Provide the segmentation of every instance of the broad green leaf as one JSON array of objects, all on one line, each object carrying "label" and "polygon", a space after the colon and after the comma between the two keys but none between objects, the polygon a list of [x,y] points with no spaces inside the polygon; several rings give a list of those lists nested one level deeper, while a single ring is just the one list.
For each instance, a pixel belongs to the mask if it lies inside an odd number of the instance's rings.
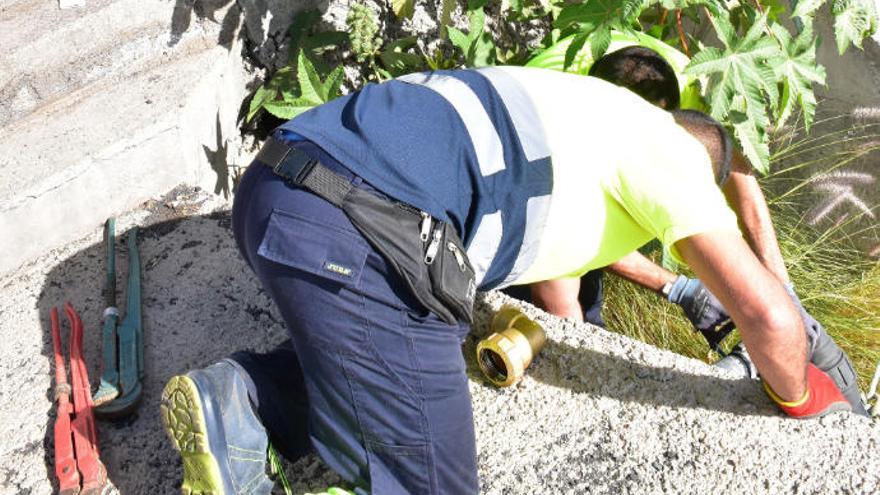
[{"label": "broad green leaf", "polygon": [[793,11],[791,15],[793,17],[797,17],[803,19],[808,17],[812,17],[816,10],[824,4],[827,0],[797,0],[793,4]]},{"label": "broad green leaf", "polygon": [[778,110],[776,116],[776,129],[777,131],[782,128],[793,112],[797,99],[792,96],[791,86],[788,80],[783,80],[782,86],[782,90],[780,94],[780,102],[778,106]]},{"label": "broad green leaf", "polygon": [[268,88],[279,91],[286,87],[291,87],[295,84],[294,71],[294,67],[291,65],[287,65],[275,72],[271,80],[266,85]]},{"label": "broad green leaf", "polygon": [[794,40],[786,29],[780,25],[773,25],[771,29],[782,48],[777,55],[770,60],[778,80],[783,81],[783,92],[777,112],[776,121],[776,129],[781,128],[789,117],[796,102],[801,108],[805,126],[808,131],[815,113],[816,101],[813,90],[813,83],[824,84],[826,75],[824,68],[816,62],[816,39],[813,35],[812,28],[806,24],[803,31]]},{"label": "broad green leaf", "polygon": [[380,59],[383,65],[393,76],[402,75],[416,68],[421,64],[422,58],[416,54],[404,52],[384,50],[380,55]]},{"label": "broad green leaf", "polygon": [[263,104],[273,98],[276,93],[274,90],[270,90],[264,85],[258,88],[250,102],[246,121],[249,122],[263,106]]},{"label": "broad green leaf", "polygon": [[392,0],[392,9],[399,20],[404,18],[408,19],[412,18],[414,12],[414,8],[415,0]]},{"label": "broad green leaf", "polygon": [[756,19],[746,33],[737,43],[741,46],[751,46],[762,38],[766,37],[767,16],[765,14]]},{"label": "broad green leaf", "polygon": [[736,111],[730,111],[730,121],[734,129],[734,133],[741,146],[743,153],[749,160],[758,172],[765,175],[769,170],[769,147],[766,141],[766,138],[747,116],[740,112]]},{"label": "broad green leaf", "polygon": [[[564,30],[574,25],[580,25],[578,31],[583,33],[590,27],[596,29],[603,25],[621,24],[624,17],[625,0],[588,0],[584,3],[572,5],[564,8],[554,22],[554,26]],[[631,8],[631,5],[626,7]]]},{"label": "broad green leaf", "polygon": [[862,49],[862,40],[876,32],[878,20],[876,10],[872,0],[834,0],[832,4],[832,12],[835,17],[835,35],[839,53],[842,55],[850,44]]},{"label": "broad green leaf", "polygon": [[301,98],[308,100],[322,102],[326,101],[327,97],[323,92],[324,89],[319,76],[310,60],[305,55],[301,50],[297,58],[297,80],[299,84]]},{"label": "broad green leaf", "polygon": [[482,33],[474,42],[472,46],[472,59],[470,65],[477,67],[482,67],[494,64],[495,58],[495,47],[493,39],[489,33]]},{"label": "broad green leaf", "polygon": [[685,70],[685,74],[708,74],[726,71],[729,65],[725,58],[725,53],[720,49],[713,47],[708,47],[694,55]]},{"label": "broad green leaf", "polygon": [[726,11],[725,10],[724,15],[711,16],[710,20],[719,39],[726,48],[729,49],[737,43],[738,35],[735,28],[731,22]]},{"label": "broad green leaf", "polygon": [[448,29],[448,34],[450,42],[456,47],[460,49],[466,57],[470,49],[471,41],[466,34],[456,28],[449,26]]},{"label": "broad green leaf", "polygon": [[607,25],[595,30],[590,37],[590,44],[593,60],[598,60],[606,52],[611,41],[611,29]]},{"label": "broad green leaf", "polygon": [[469,29],[468,38],[472,43],[480,37],[483,32],[485,24],[485,15],[482,7],[479,8],[468,13],[469,23]]},{"label": "broad green leaf", "polygon": [[268,102],[263,106],[268,112],[282,119],[291,119],[304,112],[320,104],[321,103],[301,98],[290,102],[282,101],[274,101]]},{"label": "broad green leaf", "polygon": [[587,34],[578,34],[572,40],[565,52],[563,66],[563,71],[566,71],[572,64],[576,55],[581,51],[587,40],[588,36]]},{"label": "broad green leaf", "polygon": [[483,8],[488,2],[488,0],[467,0],[467,11],[474,11]]},{"label": "broad green leaf", "polygon": [[709,101],[711,116],[719,121],[726,121],[732,101],[735,95],[734,89],[729,80],[725,80],[722,72],[711,75],[708,81],[708,90],[707,94]]},{"label": "broad green leaf", "polygon": [[326,78],[323,85],[324,93],[327,97],[326,102],[339,96],[339,90],[344,79],[344,71],[342,65],[338,65]]},{"label": "broad green leaf", "polygon": [[624,26],[628,25],[630,21],[636,20],[642,12],[650,5],[657,2],[653,0],[624,0],[620,18],[621,22]]},{"label": "broad green leaf", "polygon": [[783,0],[761,0],[760,4],[764,5],[764,10],[767,14],[768,20],[772,22],[778,22],[781,16],[786,15],[789,10],[789,4]]},{"label": "broad green leaf", "polygon": [[780,105],[778,73],[772,69],[773,60],[779,60],[781,49],[778,42],[766,35],[766,14],[761,14],[750,26],[745,35],[739,37],[730,20],[723,16],[715,16],[711,19],[717,35],[725,46],[723,50],[715,48],[706,48],[695,56],[684,72],[689,75],[709,74],[707,93],[712,116],[718,120],[732,122],[735,134],[748,158],[758,170],[765,171],[770,166],[766,130],[771,125],[767,107],[777,109]]}]

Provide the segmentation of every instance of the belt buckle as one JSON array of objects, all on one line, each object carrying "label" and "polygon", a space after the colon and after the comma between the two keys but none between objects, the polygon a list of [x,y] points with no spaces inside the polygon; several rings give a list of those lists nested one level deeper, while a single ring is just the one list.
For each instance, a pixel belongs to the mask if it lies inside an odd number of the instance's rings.
[{"label": "belt buckle", "polygon": [[277,174],[290,180],[295,184],[302,184],[317,164],[317,161],[304,152],[292,148],[288,154],[273,167],[273,171]]}]

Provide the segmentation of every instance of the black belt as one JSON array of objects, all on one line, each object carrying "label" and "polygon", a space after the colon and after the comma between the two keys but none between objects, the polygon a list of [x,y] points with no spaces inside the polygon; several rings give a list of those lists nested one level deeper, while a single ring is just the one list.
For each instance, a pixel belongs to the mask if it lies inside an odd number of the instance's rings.
[{"label": "black belt", "polygon": [[435,313],[448,323],[452,324],[459,320],[471,322],[476,288],[474,270],[470,264],[464,247],[455,230],[449,223],[434,219],[427,213],[382,195],[357,186],[351,180],[355,175],[340,165],[340,172],[349,172],[352,177],[347,178],[305,152],[271,137],[265,144],[256,158],[290,183],[308,189],[341,209],[364,237],[385,259],[401,277],[406,285],[425,308]]},{"label": "black belt", "polygon": [[305,152],[273,138],[269,138],[255,159],[272,168],[273,172],[293,184],[301,186],[312,191],[336,206],[341,207],[345,198],[354,187],[349,180],[326,166]]}]

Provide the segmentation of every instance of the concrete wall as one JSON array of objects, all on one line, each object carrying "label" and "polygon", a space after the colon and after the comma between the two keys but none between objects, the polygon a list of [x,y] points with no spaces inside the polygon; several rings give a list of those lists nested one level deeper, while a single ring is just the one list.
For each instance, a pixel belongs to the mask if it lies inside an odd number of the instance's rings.
[{"label": "concrete wall", "polygon": [[170,2],[126,0],[89,0],[84,7],[60,10],[53,1],[21,0],[0,8],[0,118],[0,272],[4,273],[52,248],[79,237],[109,216],[132,208],[144,200],[184,182],[220,192],[227,188],[224,157],[209,153],[237,133],[237,116],[250,78],[241,58],[241,43],[233,35],[225,47],[219,41],[221,23],[195,18],[176,33],[173,28],[179,8]]}]

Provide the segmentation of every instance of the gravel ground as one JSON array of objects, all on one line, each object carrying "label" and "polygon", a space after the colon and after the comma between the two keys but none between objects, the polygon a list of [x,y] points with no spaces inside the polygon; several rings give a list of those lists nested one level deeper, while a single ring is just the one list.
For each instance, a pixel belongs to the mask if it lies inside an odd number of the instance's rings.
[{"label": "gravel ground", "polygon": [[[526,310],[547,328],[548,343],[518,386],[500,391],[481,380],[473,357],[477,337],[484,332],[491,312],[509,299],[490,292],[478,304],[474,335],[465,343],[475,413],[481,484],[485,494],[676,493],[880,493],[880,423],[842,413],[818,420],[798,421],[782,418],[754,382],[738,380],[704,364],[590,326],[557,319],[528,306]],[[147,372],[144,400],[137,414],[123,423],[99,423],[102,454],[112,479],[124,494],[176,493],[181,473],[179,461],[161,429],[158,404],[162,387],[169,376],[207,365],[242,347],[265,351],[283,339],[285,331],[272,305],[236,252],[229,229],[229,204],[205,193],[180,188],[118,219],[118,233],[137,223],[142,226],[141,246],[144,274],[144,312]],[[0,281],[0,439],[0,494],[52,493],[52,460],[51,341],[48,323],[48,309],[70,300],[83,316],[86,328],[86,353],[93,384],[99,377],[101,295],[103,263],[99,226],[88,237],[49,254]],[[316,457],[309,457],[287,467],[297,491],[320,489],[338,481]],[[124,287],[125,256],[119,255],[120,287]]]}]

